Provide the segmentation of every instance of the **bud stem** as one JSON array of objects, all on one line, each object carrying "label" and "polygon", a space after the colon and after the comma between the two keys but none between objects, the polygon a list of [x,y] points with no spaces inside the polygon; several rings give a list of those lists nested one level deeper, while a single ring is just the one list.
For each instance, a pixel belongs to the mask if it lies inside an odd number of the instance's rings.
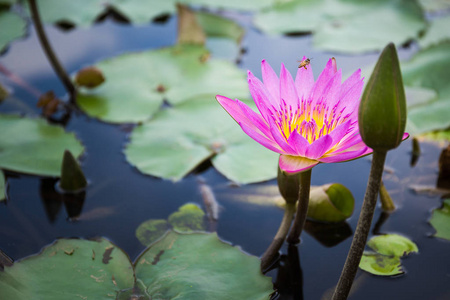
[{"label": "bud stem", "polygon": [[311,173],[312,169],[310,169],[301,173],[300,174],[299,199],[298,201],[297,212],[295,218],[294,223],[287,239],[290,244],[297,244],[300,240],[300,236],[304,226],[306,219],[308,208],[310,192],[311,178]]},{"label": "bud stem", "polygon": [[380,187],[382,174],[387,151],[374,151],[370,175],[361,212],[352,242],[344,267],[332,298],[332,300],[342,300],[347,299],[361,259],[365,246],[371,225],[374,212]]},{"label": "bud stem", "polygon": [[264,273],[264,270],[268,269],[273,262],[285,240],[290,228],[295,212],[295,203],[286,202],[285,210],[283,218],[279,228],[272,242],[264,253],[261,258],[261,269]]}]

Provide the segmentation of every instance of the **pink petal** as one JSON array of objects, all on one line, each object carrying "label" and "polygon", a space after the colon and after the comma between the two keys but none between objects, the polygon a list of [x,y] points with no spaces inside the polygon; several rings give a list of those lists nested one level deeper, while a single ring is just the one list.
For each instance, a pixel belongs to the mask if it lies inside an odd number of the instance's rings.
[{"label": "pink petal", "polygon": [[301,135],[296,131],[298,130],[294,130],[290,135],[288,140],[288,144],[292,147],[298,156],[305,156],[306,151],[307,149],[310,145],[308,141]]},{"label": "pink petal", "polygon": [[308,170],[312,168],[319,163],[318,161],[299,156],[281,155],[279,161],[279,165],[282,170],[289,173],[296,173]]},{"label": "pink petal", "polygon": [[269,122],[270,130],[272,137],[272,138],[284,152],[282,153],[284,154],[288,154],[295,155],[296,151],[288,144],[285,138],[280,131],[278,127],[275,123],[273,119],[270,119]]},{"label": "pink petal", "polygon": [[[295,80],[295,84],[299,99],[305,99],[309,97],[312,88],[314,84],[314,78],[312,68],[311,64],[310,66],[309,64],[306,68],[302,67],[297,69],[297,72]],[[303,56],[303,60],[307,59]]]},{"label": "pink petal", "polygon": [[318,99],[323,95],[323,91],[328,82],[330,81],[336,72],[334,70],[332,59],[330,59],[327,64],[323,71],[322,71],[314,85],[314,86],[312,90],[313,106],[314,105],[316,104]]},{"label": "pink petal", "polygon": [[329,163],[342,162],[355,159],[360,157],[371,153],[373,151],[369,147],[365,146],[360,149],[353,151],[345,152],[338,154],[334,154],[327,157],[327,156],[319,158],[319,161],[325,163]]},{"label": "pink petal", "polygon": [[347,133],[348,130],[352,122],[352,120],[349,120],[344,123],[337,126],[333,131],[328,134],[332,139],[332,143],[329,148],[333,147],[340,142]]},{"label": "pink petal", "polygon": [[285,101],[288,106],[293,106],[291,107],[295,109],[298,106],[299,102],[298,95],[295,86],[294,81],[289,71],[285,68],[284,64],[281,65],[280,80],[280,97]]},{"label": "pink petal", "polygon": [[349,77],[342,83],[341,91],[340,96],[339,98],[341,99],[349,90],[353,86],[361,81],[361,69],[358,69]]},{"label": "pink petal", "polygon": [[337,104],[339,99],[338,96],[341,89],[341,82],[342,78],[341,71],[340,69],[339,71],[335,73],[333,77],[326,83],[322,92],[322,97],[326,98],[326,100],[329,106],[332,107]]},{"label": "pink petal", "polygon": [[255,127],[250,127],[245,124],[241,123],[239,123],[239,124],[244,132],[250,137],[254,140],[270,150],[281,154],[285,152],[272,140],[263,135],[262,135],[255,130]]},{"label": "pink petal", "polygon": [[279,79],[277,75],[272,68],[266,61],[267,60],[262,60],[261,64],[262,72],[262,76],[264,84],[272,96],[273,98],[278,99],[280,96],[280,88]]},{"label": "pink petal", "polygon": [[407,133],[405,132],[402,137],[402,141],[407,139],[408,137],[409,139],[409,133]]},{"label": "pink petal", "polygon": [[328,135],[326,135],[321,137],[315,141],[307,148],[305,156],[310,159],[318,159],[328,151],[332,142],[332,138]]},{"label": "pink petal", "polygon": [[278,109],[279,105],[279,101],[274,99],[261,81],[257,78],[249,71],[248,74],[248,79],[249,89],[253,99],[258,109],[265,120],[267,121],[271,114],[269,110],[270,108],[275,107]]},{"label": "pink petal", "polygon": [[216,99],[221,105],[230,115],[237,123],[242,123],[249,127],[256,127],[255,129],[261,134],[268,136],[270,136],[268,125],[264,121],[261,116],[257,114],[252,110],[244,103],[238,100],[233,100],[223,96],[217,94]]},{"label": "pink petal", "polygon": [[356,118],[358,111],[360,100],[361,95],[364,84],[362,80],[359,80],[344,93],[341,92],[338,109],[336,110],[340,111],[344,109],[343,113],[346,114],[350,113],[351,114],[351,118]]},{"label": "pink petal", "polygon": [[[342,152],[352,147],[361,143],[361,144],[365,146],[364,142],[363,142],[361,137],[359,133],[351,136],[348,133],[346,137],[341,140],[337,147],[331,152],[335,153]],[[348,135],[349,137],[348,139],[347,137]]]}]

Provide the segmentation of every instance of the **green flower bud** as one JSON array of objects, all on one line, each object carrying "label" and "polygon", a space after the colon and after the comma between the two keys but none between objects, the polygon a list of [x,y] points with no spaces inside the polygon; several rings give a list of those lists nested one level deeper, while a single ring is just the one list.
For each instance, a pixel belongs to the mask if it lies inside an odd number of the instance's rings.
[{"label": "green flower bud", "polygon": [[406,100],[397,53],[394,44],[390,43],[385,48],[381,54],[363,93],[359,108],[359,126],[360,134],[365,144],[375,151],[380,150],[386,151],[397,147],[401,143],[406,123]]}]

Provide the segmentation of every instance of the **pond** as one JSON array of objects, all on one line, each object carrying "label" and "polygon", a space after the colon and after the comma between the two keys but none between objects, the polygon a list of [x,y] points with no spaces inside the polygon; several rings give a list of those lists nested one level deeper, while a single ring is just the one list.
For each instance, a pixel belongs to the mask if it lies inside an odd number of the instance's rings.
[{"label": "pond", "polygon": [[[215,231],[221,239],[239,247],[246,253],[258,257],[262,255],[274,236],[283,216],[283,210],[264,198],[265,188],[276,188],[277,159],[273,161],[273,179],[251,184],[236,184],[216,169],[210,161],[206,161],[177,182],[144,174],[126,160],[125,151],[136,122],[108,123],[91,116],[80,110],[73,109],[64,127],[67,132],[73,132],[85,148],[78,160],[89,183],[81,199],[63,201],[58,192],[58,179],[53,177],[30,175],[4,170],[7,184],[7,199],[0,203],[0,249],[15,261],[37,253],[58,238],[82,238],[105,237],[123,250],[133,262],[146,247],[136,238],[136,229],[148,219],[166,219],[186,203],[194,203],[206,211],[208,207],[201,192],[205,185],[212,191],[219,205],[218,220],[207,222],[208,231]],[[433,236],[436,231],[429,222],[434,209],[442,207],[441,193],[435,189],[439,170],[438,160],[445,143],[425,141],[421,143],[421,154],[416,164],[411,166],[412,137],[388,153],[383,180],[397,207],[393,213],[386,213],[377,205],[369,238],[378,234],[396,233],[407,237],[417,244],[419,251],[400,259],[405,274],[394,276],[378,276],[359,270],[349,299],[450,299],[450,241]],[[281,250],[282,256],[278,266],[265,275],[271,277],[278,292],[275,299],[328,299],[337,282],[348,252],[361,208],[370,168],[370,156],[349,162],[334,164],[319,164],[312,172],[312,186],[336,182],[344,185],[351,191],[355,199],[354,214],[344,222],[334,226],[308,220],[299,245],[289,248],[285,245]],[[109,17],[88,27],[76,27],[66,31],[55,25],[45,25],[46,33],[59,59],[68,72],[73,75],[82,68],[125,53],[139,52],[173,46],[177,41],[177,16],[173,15],[147,24],[131,25]],[[341,52],[326,52],[314,47],[312,35],[271,35],[253,26],[253,13],[241,13],[225,10],[218,13],[235,21],[244,28],[245,33],[239,46],[219,39],[206,42],[214,58],[223,58],[243,71],[251,70],[256,77],[261,78],[260,63],[263,58],[276,69],[282,62],[293,75],[303,55],[310,57],[316,78],[330,57],[334,56],[345,77],[358,69],[375,63],[379,55],[376,51],[365,54],[340,54]],[[33,26],[29,26],[28,36],[10,44],[8,50],[0,56],[0,66],[12,72],[20,81],[2,71],[0,81],[13,91],[0,105],[0,113],[24,115],[38,117],[42,110],[36,106],[37,99],[30,87],[42,92],[53,90],[58,97],[67,100],[66,92],[45,56]],[[419,50],[419,46],[415,43],[398,49],[400,61],[410,60]],[[156,70],[135,70],[139,73],[166,72],[164,68]],[[247,201],[253,195],[261,195],[254,201]],[[126,80],[128,73],[119,76]]]}]

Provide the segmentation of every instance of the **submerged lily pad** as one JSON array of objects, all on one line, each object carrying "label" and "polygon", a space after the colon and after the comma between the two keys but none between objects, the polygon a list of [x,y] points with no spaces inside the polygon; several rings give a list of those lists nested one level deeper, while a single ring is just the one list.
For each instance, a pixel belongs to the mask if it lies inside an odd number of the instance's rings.
[{"label": "submerged lily pad", "polygon": [[126,147],[125,152],[128,161],[143,173],[177,181],[187,174],[202,162],[210,158],[217,170],[233,181],[240,183],[247,183],[268,180],[276,176],[277,154],[264,148],[245,135],[240,128],[219,105],[214,98],[214,95],[206,95],[193,98],[172,108],[167,108],[156,114],[152,120],[145,124],[135,127],[131,135],[130,142]]},{"label": "submerged lily pad", "polygon": [[381,254],[389,256],[396,256],[401,257],[407,255],[411,253],[418,252],[418,248],[416,244],[409,239],[403,236],[396,234],[388,234],[376,236],[370,239],[367,244],[370,247],[375,251]]},{"label": "submerged lily pad", "polygon": [[48,124],[44,119],[35,118],[37,119],[24,118],[14,115],[8,115],[0,114],[0,146],[0,168],[13,171],[38,175],[59,177],[60,175],[63,156],[65,150],[69,150],[76,157],[80,155],[83,151],[83,147],[73,133],[66,133],[62,127]]},{"label": "submerged lily pad", "polygon": [[0,202],[5,200],[6,198],[6,183],[4,175],[2,171],[0,169]]},{"label": "submerged lily pad", "polygon": [[276,5],[259,13],[255,18],[256,26],[269,33],[313,32],[313,44],[322,50],[352,53],[359,53],[383,49],[385,45],[392,42],[399,45],[417,37],[420,31],[424,29],[426,25],[420,7],[415,1],[403,0],[362,1],[356,0],[335,0],[307,1],[295,0]]},{"label": "submerged lily pad", "polygon": [[370,252],[365,252],[362,257],[359,266],[361,269],[375,275],[384,276],[391,276],[400,275],[404,273],[404,272],[401,266],[400,257],[394,256],[392,257]]},{"label": "submerged lily pad", "polygon": [[5,265],[0,273],[0,299],[39,299],[54,300],[67,299],[130,299],[125,297],[130,290],[138,290],[151,299],[172,299],[176,296],[182,299],[268,299],[273,290],[271,279],[261,273],[258,258],[245,254],[238,249],[219,240],[216,234],[182,234],[171,232],[146,250],[132,266],[128,257],[121,249],[104,239],[93,241],[77,239],[62,239],[47,247],[39,254],[27,258],[21,261]]},{"label": "submerged lily pad", "polygon": [[169,229],[173,229],[179,232],[188,233],[196,231],[205,231],[205,226],[203,219],[205,214],[201,208],[195,204],[189,203],[180,207],[177,212],[172,213],[168,218],[168,220],[160,219],[151,219],[144,222],[136,229],[136,236],[141,243],[146,247],[163,236]]},{"label": "submerged lily pad", "polygon": [[443,129],[450,127],[450,92],[450,88],[448,84],[450,81],[450,50],[450,42],[446,42],[426,49],[418,52],[410,61],[402,63],[402,72],[405,85],[431,89],[437,92],[437,98],[429,102],[410,108],[408,112],[407,131],[413,134],[417,134],[429,131]]},{"label": "submerged lily pad", "polygon": [[438,209],[434,209],[433,212],[432,216],[430,220],[431,225],[435,228],[436,232],[434,235],[435,236],[443,239],[450,240],[450,199],[445,199],[442,207]]},{"label": "submerged lily pad", "polygon": [[77,100],[78,105],[90,116],[99,118],[104,121],[116,123],[145,121],[158,111],[164,100],[172,104],[179,104],[196,95],[221,93],[231,95],[235,97],[245,97],[249,94],[244,73],[234,65],[223,60],[209,59],[209,52],[201,46],[185,45],[139,53],[127,54],[101,62],[96,66],[103,74],[106,80],[102,85],[97,88],[79,93]]},{"label": "submerged lily pad", "polygon": [[4,11],[0,10],[0,54],[10,42],[18,38],[23,37],[26,33],[26,21],[16,14],[12,12],[8,11]]},{"label": "submerged lily pad", "polygon": [[186,300],[209,299],[221,300],[230,299],[268,299],[272,289],[271,279],[262,275],[260,271],[260,262],[258,258],[247,255],[226,243],[220,241],[215,233],[209,234],[182,234],[171,232],[161,240],[154,244],[140,256],[135,265],[136,277],[140,279],[146,287],[151,298],[168,299],[173,299],[177,298]]}]

